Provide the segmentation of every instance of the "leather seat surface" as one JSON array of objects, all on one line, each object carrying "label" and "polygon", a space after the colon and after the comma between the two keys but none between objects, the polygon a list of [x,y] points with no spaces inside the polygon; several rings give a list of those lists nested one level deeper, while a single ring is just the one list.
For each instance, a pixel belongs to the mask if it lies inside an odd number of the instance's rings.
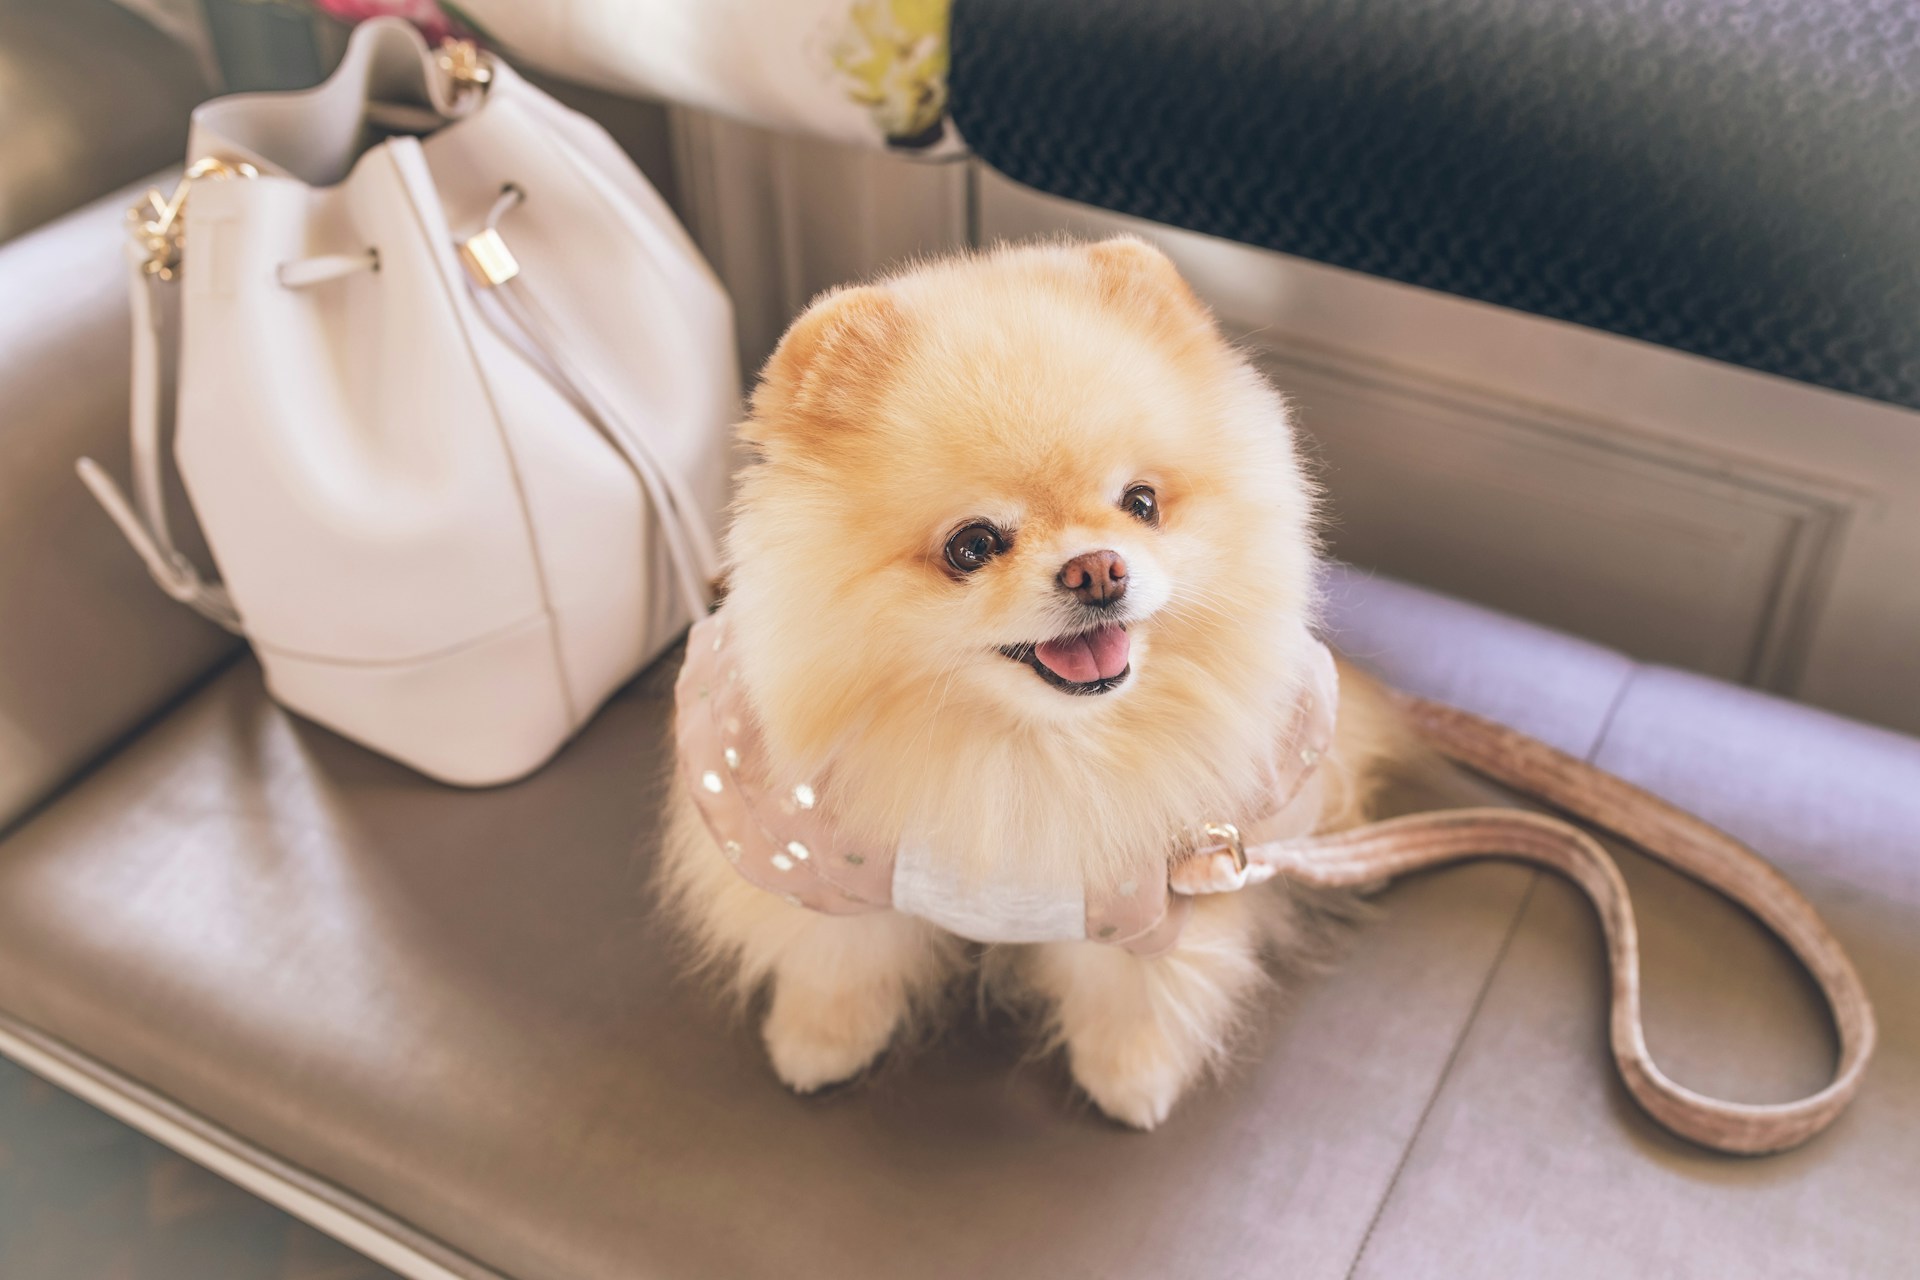
[{"label": "leather seat surface", "polygon": [[[1687,1260],[1693,1241],[1738,1236],[1742,1256],[1788,1261],[1767,1274],[1888,1274],[1905,1259],[1888,1234],[1911,1178],[1917,1009],[1894,975],[1919,960],[1911,863],[1889,854],[1920,793],[1914,744],[1748,695],[1682,701],[1692,750],[1668,756],[1656,678],[1604,650],[1403,587],[1343,574],[1333,591],[1336,637],[1395,678],[1479,709],[1509,708],[1528,728],[1702,805],[1731,794],[1746,831],[1801,879],[1860,955],[1887,1027],[1884,1057],[1857,1112],[1804,1152],[1770,1163],[1719,1158],[1665,1137],[1626,1107],[1602,1057],[1604,979],[1585,908],[1523,869],[1487,864],[1417,879],[1388,891],[1331,973],[1301,975],[1225,1081],[1198,1093],[1155,1135],[1129,1134],[1099,1119],[1003,1019],[967,1017],[948,1044],[894,1053],[873,1080],[822,1099],[794,1100],[773,1080],[752,1032],[681,977],[648,891],[671,662],[641,678],[544,772],[515,787],[464,794],[435,785],[274,708],[251,662],[238,663],[0,844],[0,1011],[473,1260],[472,1274],[541,1277],[1348,1275],[1474,1275],[1462,1260],[1540,1257],[1555,1232],[1584,1234],[1594,1275],[1608,1247]],[[1653,1041],[1691,1084],[1777,1091],[1807,1084],[1825,1063],[1821,1022],[1790,970],[1731,913],[1638,873],[1650,926]],[[1774,828],[1763,815],[1771,790],[1725,792],[1709,767],[1778,734],[1826,754],[1817,783],[1872,802]],[[1659,1238],[1610,1238],[1636,1212],[1662,1224]],[[1869,1226],[1806,1231],[1822,1204]]]},{"label": "leather seat surface", "polygon": [[[1860,969],[1878,1013],[1882,1042],[1859,1097],[1829,1133],[1790,1153],[1754,1160],[1706,1156],[1669,1137],[1636,1110],[1606,1063],[1598,928],[1582,898],[1547,874],[1532,887],[1499,966],[1370,1240],[1356,1277],[1543,1276],[1598,1280],[1623,1276],[1873,1278],[1914,1275],[1913,1189],[1920,1186],[1920,916],[1920,742],[1679,671],[1643,669],[1624,690],[1594,762],[1672,799],[1763,850],[1815,902]],[[1783,1101],[1815,1091],[1829,1079],[1832,1052],[1817,994],[1795,965],[1736,909],[1679,875],[1630,854],[1622,858],[1641,926],[1650,1048],[1680,1083],[1748,1102]]]}]

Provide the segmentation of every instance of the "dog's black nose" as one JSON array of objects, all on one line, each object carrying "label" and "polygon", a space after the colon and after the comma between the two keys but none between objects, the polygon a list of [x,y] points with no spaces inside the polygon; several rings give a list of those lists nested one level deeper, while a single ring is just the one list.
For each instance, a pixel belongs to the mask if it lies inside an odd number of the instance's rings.
[{"label": "dog's black nose", "polygon": [[1059,585],[1085,604],[1098,607],[1112,606],[1122,600],[1127,587],[1127,566],[1119,554],[1111,550],[1101,550],[1079,554],[1065,563],[1058,576]]}]

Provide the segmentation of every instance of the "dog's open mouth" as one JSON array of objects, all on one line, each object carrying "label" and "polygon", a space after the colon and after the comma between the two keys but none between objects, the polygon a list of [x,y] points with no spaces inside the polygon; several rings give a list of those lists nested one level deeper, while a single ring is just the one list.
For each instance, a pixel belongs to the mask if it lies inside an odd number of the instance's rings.
[{"label": "dog's open mouth", "polygon": [[1079,695],[1104,694],[1120,687],[1130,674],[1130,639],[1124,626],[1110,624],[1085,632],[1033,643],[1004,647],[999,651],[1009,659],[1027,665],[1047,683],[1064,692]]}]

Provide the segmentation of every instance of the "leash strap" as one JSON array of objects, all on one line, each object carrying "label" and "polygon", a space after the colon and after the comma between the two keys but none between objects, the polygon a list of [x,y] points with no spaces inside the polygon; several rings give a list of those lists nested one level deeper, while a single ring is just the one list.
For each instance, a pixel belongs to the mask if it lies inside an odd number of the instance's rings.
[{"label": "leash strap", "polygon": [[1708,1097],[1666,1077],[1649,1054],[1642,1022],[1637,928],[1627,887],[1614,861],[1589,834],[1557,818],[1511,809],[1477,808],[1410,815],[1338,833],[1248,848],[1248,858],[1278,864],[1283,874],[1305,883],[1341,889],[1376,884],[1408,873],[1481,857],[1514,858],[1554,870],[1573,882],[1592,901],[1604,933],[1612,982],[1610,1044],[1620,1074],[1634,1099],[1661,1125],[1701,1145],[1735,1154],[1763,1154],[1795,1147],[1827,1127],[1854,1096],[1876,1041],[1876,1024],[1870,1002],[1851,961],[1811,904],[1783,876],[1743,843],[1637,787],[1511,729],[1441,704],[1404,696],[1405,708],[1427,741],[1456,763],[1630,842],[1744,908],[1788,947],[1814,978],[1833,1018],[1839,1041],[1839,1059],[1830,1083],[1813,1095],[1783,1104],[1745,1104]]}]

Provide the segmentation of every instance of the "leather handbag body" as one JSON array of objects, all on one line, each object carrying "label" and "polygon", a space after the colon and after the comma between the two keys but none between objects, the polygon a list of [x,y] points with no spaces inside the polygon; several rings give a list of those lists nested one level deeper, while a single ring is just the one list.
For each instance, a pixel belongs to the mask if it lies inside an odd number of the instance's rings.
[{"label": "leather handbag body", "polygon": [[[132,500],[87,459],[79,470],[167,592],[249,638],[274,696],[287,707],[444,782],[500,784],[537,769],[629,678],[707,609],[740,390],[730,305],[724,291],[662,199],[604,131],[468,45],[430,49],[410,25],[381,19],[360,25],[336,74],[313,91],[217,98],[194,113],[186,180],[171,200],[154,193],[133,222],[135,350]],[[167,414],[160,319],[178,297],[173,456],[221,579],[209,581],[175,548],[160,469]]]}]

